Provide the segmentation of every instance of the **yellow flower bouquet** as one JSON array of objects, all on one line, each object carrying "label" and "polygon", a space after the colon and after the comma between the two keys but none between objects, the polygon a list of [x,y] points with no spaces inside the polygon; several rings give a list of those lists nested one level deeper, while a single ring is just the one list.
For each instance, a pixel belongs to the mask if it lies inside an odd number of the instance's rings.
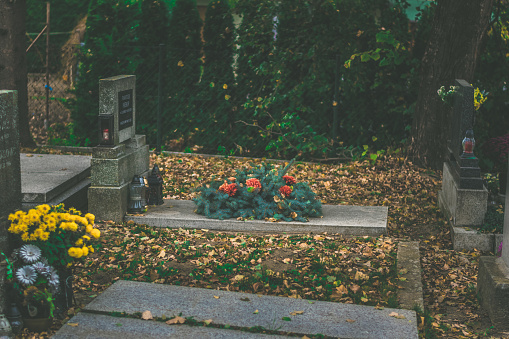
[{"label": "yellow flower bouquet", "polygon": [[66,210],[63,204],[52,206],[44,204],[31,209],[27,212],[21,211],[17,211],[9,215],[10,226],[8,230],[20,243],[32,244],[40,248],[42,254],[47,260],[49,265],[65,268],[69,266],[73,260],[84,257],[94,252],[93,242],[92,241],[100,237],[100,231],[94,227],[95,215],[88,213],[83,216],[81,212],[73,208]]}]

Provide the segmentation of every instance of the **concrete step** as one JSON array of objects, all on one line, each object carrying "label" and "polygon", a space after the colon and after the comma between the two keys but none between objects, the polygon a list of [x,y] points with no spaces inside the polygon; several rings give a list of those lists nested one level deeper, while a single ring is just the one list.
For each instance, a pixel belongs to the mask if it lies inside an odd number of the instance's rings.
[{"label": "concrete step", "polygon": [[21,154],[20,157],[21,168],[22,202],[23,209],[28,209],[44,203],[53,204],[64,203],[68,207],[73,207],[82,209],[87,207],[87,190],[90,185],[90,170],[91,156],[66,155],[44,154]]},{"label": "concrete step", "polygon": [[228,231],[296,233],[322,232],[337,233],[356,236],[378,236],[387,233],[387,220],[388,208],[383,206],[358,206],[336,205],[322,205],[323,218],[310,218],[309,222],[268,222],[260,220],[253,220],[241,221],[234,219],[223,220],[209,219],[204,216],[193,213],[196,208],[194,201],[184,200],[173,200],[167,199],[161,206],[150,206],[144,215],[126,215],[125,221],[131,220],[139,224],[145,224],[151,226],[177,228],[192,228]]},{"label": "concrete step", "polygon": [[[191,317],[200,322],[211,319],[215,325],[228,325],[239,328],[248,328],[260,326],[270,330],[277,330],[285,333],[309,336],[319,334],[332,337],[349,338],[418,338],[416,315],[415,311],[387,308],[383,309],[367,306],[308,300],[197,288],[126,281],[118,281],[85,307],[84,312],[97,314],[79,315],[68,322],[79,323],[84,320],[86,326],[94,326],[94,316],[98,329],[102,328],[101,322],[106,321],[108,331],[112,331],[112,323],[117,322],[119,318],[108,319],[103,318],[112,312],[132,314],[150,311],[154,317],[162,317],[171,318],[178,315],[185,318]],[[86,332],[81,331],[79,327],[66,325],[53,338],[84,338]],[[164,336],[174,335],[174,326],[156,322],[157,330],[165,330]],[[130,335],[129,327],[135,325],[134,319],[121,318],[129,325],[124,327],[126,335]],[[182,338],[196,338],[201,337],[191,333],[182,333]],[[212,337],[213,333],[206,328],[200,327]],[[117,333],[124,333],[121,329],[122,325]],[[231,337],[236,337],[235,331]]]}]

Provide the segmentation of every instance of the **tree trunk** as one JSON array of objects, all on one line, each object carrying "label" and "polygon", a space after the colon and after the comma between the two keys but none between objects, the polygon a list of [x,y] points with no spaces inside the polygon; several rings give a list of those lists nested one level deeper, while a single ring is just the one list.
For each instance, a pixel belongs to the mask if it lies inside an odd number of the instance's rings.
[{"label": "tree trunk", "polygon": [[29,127],[28,106],[27,79],[26,50],[26,39],[25,35],[26,31],[25,23],[26,11],[26,0],[0,0],[0,90],[18,90],[19,132],[21,145],[25,147],[33,147],[35,144],[32,138]]},{"label": "tree trunk", "polygon": [[455,79],[464,79],[472,84],[477,58],[480,53],[481,42],[486,32],[493,5],[493,0],[438,0],[429,41],[421,65],[419,92],[414,115],[410,148],[410,155],[416,158],[422,165],[441,170],[450,129],[452,109],[443,103],[437,94],[437,90],[442,86],[448,86],[453,85]]}]

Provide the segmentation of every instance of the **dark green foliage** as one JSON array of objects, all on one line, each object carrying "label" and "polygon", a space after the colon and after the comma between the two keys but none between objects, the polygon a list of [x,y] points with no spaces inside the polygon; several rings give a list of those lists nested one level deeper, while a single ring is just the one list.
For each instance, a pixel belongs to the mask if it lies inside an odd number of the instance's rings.
[{"label": "dark green foliage", "polygon": [[217,0],[209,3],[206,14],[203,32],[204,42],[204,68],[202,78],[200,82],[199,121],[202,127],[196,139],[198,144],[206,146],[208,151],[216,151],[218,146],[222,146],[227,149],[233,149],[232,134],[233,115],[234,79],[233,67],[234,61],[233,55],[234,41],[234,26],[232,13],[227,1],[223,0]]},{"label": "dark green foliage", "polygon": [[[141,12],[139,24],[137,31],[137,40],[140,47],[140,55],[141,61],[136,71],[137,77],[137,102],[136,129],[138,134],[143,134],[147,136],[147,142],[152,145],[156,144],[157,128],[157,115],[159,100],[158,95],[159,63],[160,53],[164,54],[168,44],[169,34],[169,11],[165,2],[158,0],[143,0],[141,4]],[[166,82],[162,81],[162,107],[167,107],[168,103],[164,94],[167,89]],[[169,79],[169,74],[167,68],[167,64],[163,59],[162,66],[162,75],[163,79]],[[164,44],[163,50],[160,51],[159,44]]]},{"label": "dark green foliage", "polygon": [[[201,53],[202,44],[200,34],[202,23],[197,9],[195,0],[176,0],[172,13],[169,25],[169,32],[167,60],[169,73],[168,84],[169,107],[165,112],[166,117],[165,126],[176,126],[176,136],[179,137],[189,138],[190,134],[194,132],[195,128],[197,112],[196,107],[196,95],[198,83],[200,79],[202,66]],[[167,122],[171,120],[171,125]]]},{"label": "dark green foliage", "polygon": [[[272,164],[264,164],[242,170],[238,170],[234,181],[229,179],[222,182],[215,182],[196,189],[201,194],[194,200],[197,206],[196,212],[215,219],[242,218],[247,219],[252,218],[261,219],[272,218],[276,220],[293,221],[307,221],[307,217],[317,217],[321,215],[321,203],[306,183],[291,183],[292,193],[285,197],[280,191],[281,187],[290,186],[283,177],[293,163],[293,160],[283,169],[278,171]],[[224,184],[236,184],[236,193],[229,195],[219,189]],[[262,188],[247,187],[246,181],[253,178],[258,179]]]},{"label": "dark green foliage", "polygon": [[121,74],[134,74],[137,64],[135,60],[136,50],[124,47],[134,42],[135,32],[137,9],[128,2],[112,0],[95,0],[90,3],[88,15],[85,42],[80,59],[79,76],[75,90],[76,98],[70,102],[71,116],[75,124],[74,132],[78,139],[84,141],[87,137],[93,145],[97,144],[97,140],[99,101],[99,80],[105,78]]}]

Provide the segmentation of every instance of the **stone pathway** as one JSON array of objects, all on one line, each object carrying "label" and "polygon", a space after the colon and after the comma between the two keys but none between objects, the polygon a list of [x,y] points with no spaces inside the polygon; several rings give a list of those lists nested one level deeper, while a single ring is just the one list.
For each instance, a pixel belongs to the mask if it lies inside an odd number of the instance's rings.
[{"label": "stone pathway", "polygon": [[[265,338],[264,334],[251,334],[238,330],[261,326],[270,330],[276,330],[301,337],[319,334],[331,337],[350,338],[418,338],[416,314],[414,311],[397,309],[379,309],[369,306],[298,299],[196,288],[127,281],[117,281],[87,306],[82,313],[73,318],[57,332],[53,338],[109,338],[118,337],[131,338],[138,337],[159,338],[163,337],[180,338]],[[213,325],[228,325],[236,329],[225,329],[209,327],[192,327],[185,325],[168,325],[163,322],[111,316],[112,312],[125,313],[131,315],[142,313],[149,310],[154,317],[168,319],[179,315],[184,318],[192,317],[199,322],[210,320]]]}]

